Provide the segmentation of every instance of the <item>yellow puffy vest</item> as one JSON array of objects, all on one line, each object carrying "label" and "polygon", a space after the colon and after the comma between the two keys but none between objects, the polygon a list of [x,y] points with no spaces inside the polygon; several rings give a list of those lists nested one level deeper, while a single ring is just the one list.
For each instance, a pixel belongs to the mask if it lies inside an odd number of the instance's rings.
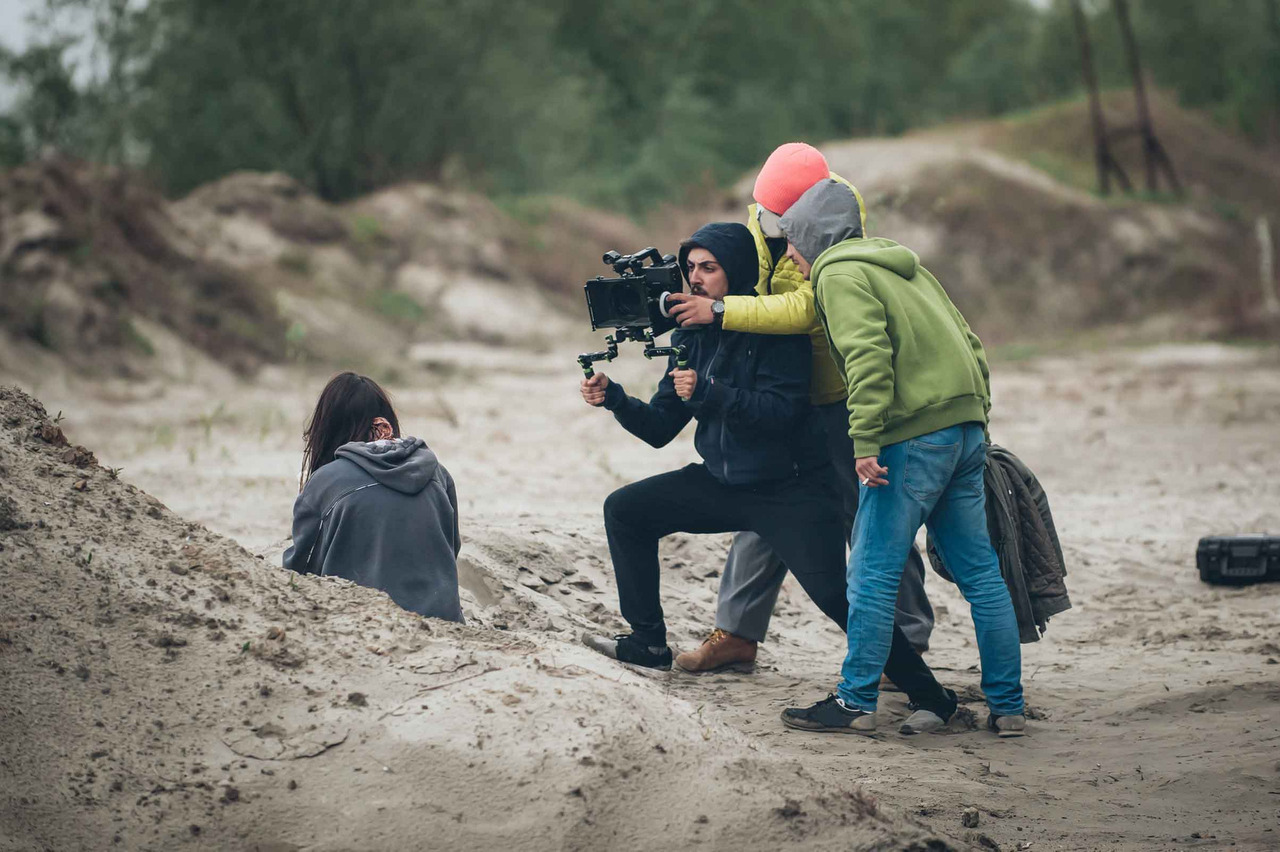
[{"label": "yellow puffy vest", "polygon": [[[812,347],[811,403],[819,405],[842,401],[846,398],[846,390],[842,374],[832,358],[825,331],[816,313],[813,288],[793,261],[784,256],[775,265],[757,219],[757,207],[753,202],[748,208],[747,225],[756,243],[759,265],[759,279],[756,287],[757,297],[729,296],[725,298],[726,307],[723,323],[725,330],[770,334],[810,334]],[[866,207],[858,190],[833,172],[832,178],[850,186],[857,200],[864,233],[866,229]]]}]

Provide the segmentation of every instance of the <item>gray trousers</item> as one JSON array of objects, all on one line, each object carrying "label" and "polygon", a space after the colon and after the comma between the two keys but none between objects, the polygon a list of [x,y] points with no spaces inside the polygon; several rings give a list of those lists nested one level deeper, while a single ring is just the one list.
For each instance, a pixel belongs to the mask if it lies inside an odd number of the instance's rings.
[{"label": "gray trousers", "polygon": [[[719,588],[716,626],[737,636],[758,642],[764,639],[787,568],[768,545],[754,532],[738,532],[734,537]],[[853,445],[848,435],[847,411],[843,401],[814,408],[841,486],[847,542],[857,510],[858,486]],[[927,650],[934,623],[934,615],[924,588],[925,570],[918,549],[913,545],[908,554],[896,604],[895,621],[915,649],[922,653]]]}]

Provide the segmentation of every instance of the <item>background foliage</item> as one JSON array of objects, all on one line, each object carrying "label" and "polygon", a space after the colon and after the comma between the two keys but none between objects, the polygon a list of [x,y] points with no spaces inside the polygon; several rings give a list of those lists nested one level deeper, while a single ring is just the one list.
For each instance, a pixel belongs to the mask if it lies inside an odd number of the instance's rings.
[{"label": "background foliage", "polygon": [[[635,211],[740,173],[782,141],[899,132],[953,118],[993,116],[1070,96],[1079,91],[1078,45],[1066,0],[1040,7],[1023,0],[814,0],[769,4],[740,0],[470,0],[146,0],[44,0],[36,12],[43,36],[18,54],[0,53],[0,70],[19,86],[20,98],[0,120],[0,165],[12,165],[54,148],[95,161],[143,166],[170,193],[179,194],[240,168],[290,172],[329,200],[345,199],[402,179],[424,178],[468,185],[497,196],[552,192]],[[1266,146],[1280,145],[1280,0],[1133,0],[1135,25],[1146,65],[1157,83]],[[1126,87],[1128,76],[1109,1],[1086,2],[1103,84]]]}]

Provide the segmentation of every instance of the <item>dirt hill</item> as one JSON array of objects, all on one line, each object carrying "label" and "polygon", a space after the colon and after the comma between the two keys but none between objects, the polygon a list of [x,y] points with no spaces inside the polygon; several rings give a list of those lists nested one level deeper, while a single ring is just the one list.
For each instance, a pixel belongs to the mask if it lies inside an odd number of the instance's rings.
[{"label": "dirt hill", "polygon": [[[33,163],[0,177],[0,357],[10,375],[34,376],[66,368],[78,376],[142,378],[160,375],[186,379],[201,357],[246,376],[265,364],[299,360],[388,374],[414,342],[452,340],[539,345],[561,333],[563,291],[548,286],[558,269],[554,256],[535,247],[536,229],[514,220],[484,198],[422,184],[397,185],[347,205],[327,205],[284,174],[237,173],[171,203],[148,189],[136,176],[65,161]],[[570,205],[566,210],[580,221],[586,217]]]},{"label": "dirt hill", "polygon": [[[1280,168],[1274,157],[1225,132],[1203,116],[1158,97],[1153,118],[1188,191],[1183,198],[1114,195],[1105,199],[1093,194],[1092,141],[1085,103],[1070,102],[998,121],[949,126],[896,139],[855,140],[822,146],[834,170],[858,184],[869,205],[871,234],[892,237],[916,249],[984,338],[996,342],[1043,342],[1100,330],[1113,338],[1150,339],[1254,336],[1280,338],[1280,321],[1264,312],[1256,231],[1258,216],[1269,216],[1274,242],[1280,235]],[[1117,92],[1107,98],[1108,122],[1114,128],[1133,121],[1131,99]],[[1116,153],[1138,184],[1142,173],[1136,138],[1119,145]]]},{"label": "dirt hill", "polygon": [[[1085,103],[1069,101],[1011,117],[978,123],[950,124],[897,137],[835,140],[819,145],[834,170],[860,187],[869,209],[869,234],[898,240],[919,252],[923,263],[937,275],[985,341],[1028,351],[1105,343],[1220,338],[1280,339],[1280,318],[1267,313],[1261,280],[1258,218],[1268,217],[1274,246],[1280,246],[1280,166],[1273,154],[1223,130],[1207,117],[1158,95],[1153,103],[1154,121],[1188,191],[1181,198],[1170,194],[1099,197],[1094,191],[1091,132]],[[743,218],[756,173],[746,174],[725,198],[711,200],[699,210],[666,211],[652,223],[664,242],[672,243],[702,220]],[[1133,123],[1132,97],[1119,91],[1105,96],[1107,119],[1113,129]],[[1133,136],[1117,144],[1116,153],[1136,183],[1141,184],[1142,160]],[[1280,279],[1269,286],[1280,300]]]},{"label": "dirt hill", "polygon": [[575,644],[570,626],[593,623],[530,588],[560,581],[585,551],[566,537],[550,544],[522,538],[518,529],[473,532],[471,586],[522,589],[531,625],[459,626],[406,614],[381,594],[332,579],[294,576],[180,516],[96,464],[91,451],[70,445],[39,404],[15,389],[0,389],[0,746],[0,849],[195,849],[310,850],[431,848],[561,850],[689,848],[891,850],[940,852],[953,847],[926,829],[887,812],[850,781],[823,780],[669,691],[665,678],[629,672]]},{"label": "dirt hill", "polygon": [[243,373],[285,354],[285,328],[269,294],[231,266],[203,256],[197,237],[183,228],[163,199],[123,173],[54,160],[0,174],[0,333],[5,339],[0,355],[12,347],[35,346],[55,355],[75,371],[141,374],[157,354],[152,329],[161,329]]}]

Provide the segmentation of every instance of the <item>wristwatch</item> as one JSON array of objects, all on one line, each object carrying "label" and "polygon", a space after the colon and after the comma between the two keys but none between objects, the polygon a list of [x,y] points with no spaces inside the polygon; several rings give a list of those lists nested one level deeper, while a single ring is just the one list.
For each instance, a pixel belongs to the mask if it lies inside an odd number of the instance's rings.
[{"label": "wristwatch", "polygon": [[722,300],[714,300],[711,307],[713,318],[712,324],[717,327],[722,326],[725,309],[725,302]]}]

